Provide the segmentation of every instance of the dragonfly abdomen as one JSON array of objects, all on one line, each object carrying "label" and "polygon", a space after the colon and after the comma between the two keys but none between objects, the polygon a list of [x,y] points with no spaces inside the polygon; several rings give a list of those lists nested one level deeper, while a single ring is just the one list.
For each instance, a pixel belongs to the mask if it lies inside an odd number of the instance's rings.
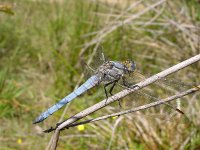
[{"label": "dragonfly abdomen", "polygon": [[51,107],[43,113],[37,118],[36,119],[34,122],[34,124],[38,123],[46,119],[47,118],[62,107],[66,104],[73,100],[74,99],[78,96],[84,93],[88,90],[97,85],[101,82],[100,81],[98,77],[94,75],[95,76],[90,77],[87,81],[78,88],[57,103]]}]

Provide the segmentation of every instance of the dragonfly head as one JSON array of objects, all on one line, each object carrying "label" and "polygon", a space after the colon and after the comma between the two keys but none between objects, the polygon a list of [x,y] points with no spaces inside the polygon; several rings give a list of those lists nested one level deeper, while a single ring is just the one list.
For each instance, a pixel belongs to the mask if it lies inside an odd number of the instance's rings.
[{"label": "dragonfly head", "polygon": [[136,63],[135,65],[134,61],[133,61],[128,60],[124,62],[124,64],[129,72],[133,72],[136,68]]}]

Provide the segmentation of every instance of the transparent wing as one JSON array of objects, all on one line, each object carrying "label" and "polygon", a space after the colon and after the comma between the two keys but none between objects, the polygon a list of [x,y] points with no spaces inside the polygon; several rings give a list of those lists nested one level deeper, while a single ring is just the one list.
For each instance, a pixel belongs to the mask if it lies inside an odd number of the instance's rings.
[{"label": "transparent wing", "polygon": [[87,79],[93,75],[94,75],[94,71],[92,67],[90,67],[90,66],[87,62],[87,61],[82,58],[80,58],[80,63],[81,61],[80,65],[81,63],[81,71],[82,69],[84,79]]},{"label": "transparent wing", "polygon": [[105,57],[103,50],[103,47],[101,46],[96,47],[94,48],[91,57],[90,55],[90,59],[92,57],[91,61],[90,66],[95,70],[107,60]]},{"label": "transparent wing", "polygon": [[[126,107],[134,107],[142,105],[149,103],[153,101],[157,101],[164,98],[171,96],[177,93],[187,89],[192,88],[193,85],[191,84],[187,84],[175,79],[171,78],[165,78],[163,79],[158,81],[153,84],[149,85],[149,86],[142,89],[130,95],[128,99],[132,99],[126,104]],[[181,105],[180,101],[174,101],[158,107],[161,109],[152,109],[157,112],[164,112],[164,111],[173,113],[178,112],[183,113],[181,110]],[[139,72],[137,71],[136,71],[131,74],[125,76],[125,79],[126,83],[129,87],[145,79],[146,77]],[[119,84],[124,86],[123,82],[122,80]]]},{"label": "transparent wing", "polygon": [[103,64],[106,60],[105,56],[104,55],[102,46],[97,46],[99,47],[95,47],[87,59],[88,60],[83,60],[85,59],[81,58],[81,66],[83,69],[84,75],[87,79],[88,78],[93,75],[97,68]]},{"label": "transparent wing", "polygon": [[137,71],[135,71],[129,74],[127,74],[124,76],[122,81],[120,81],[120,84],[124,84],[124,81],[126,85],[131,86],[143,80],[145,80],[146,77]]},{"label": "transparent wing", "polygon": [[[165,89],[169,91],[181,91],[189,88],[193,88],[192,87],[197,85],[197,84],[190,82],[191,83],[187,82],[184,82],[178,79],[168,76],[168,77],[163,78],[157,81],[153,84],[162,89]],[[131,85],[133,85],[141,81],[147,79],[145,78],[149,78],[145,75],[144,75],[138,71],[136,71],[130,74],[131,75],[126,75],[125,78],[126,82]]]}]

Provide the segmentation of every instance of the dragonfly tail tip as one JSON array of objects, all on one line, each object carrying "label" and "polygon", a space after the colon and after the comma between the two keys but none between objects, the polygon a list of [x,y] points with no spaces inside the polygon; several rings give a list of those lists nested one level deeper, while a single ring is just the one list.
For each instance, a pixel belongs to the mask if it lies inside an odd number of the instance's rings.
[{"label": "dragonfly tail tip", "polygon": [[36,119],[33,123],[34,124],[36,124],[40,122],[40,121]]},{"label": "dragonfly tail tip", "polygon": [[33,123],[34,124],[36,124],[43,121],[45,119],[42,117],[38,117],[38,119],[37,117]]}]

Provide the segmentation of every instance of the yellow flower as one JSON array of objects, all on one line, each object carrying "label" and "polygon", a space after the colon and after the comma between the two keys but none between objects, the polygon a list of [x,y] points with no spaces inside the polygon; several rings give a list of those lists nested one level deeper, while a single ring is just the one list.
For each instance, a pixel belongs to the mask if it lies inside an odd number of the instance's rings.
[{"label": "yellow flower", "polygon": [[118,116],[113,116],[112,119],[116,119],[117,117]]},{"label": "yellow flower", "polygon": [[22,139],[20,137],[17,141],[18,144],[22,144]]},{"label": "yellow flower", "polygon": [[79,131],[83,131],[85,128],[85,126],[83,125],[78,125],[77,127]]}]

